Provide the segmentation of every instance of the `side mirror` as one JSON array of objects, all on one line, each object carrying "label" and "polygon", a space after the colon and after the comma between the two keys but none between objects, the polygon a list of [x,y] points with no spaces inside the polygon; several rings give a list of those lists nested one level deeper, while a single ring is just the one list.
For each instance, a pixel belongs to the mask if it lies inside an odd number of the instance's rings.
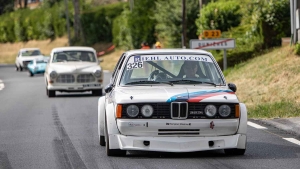
[{"label": "side mirror", "polygon": [[228,83],[228,85],[229,89],[230,89],[234,92],[238,91],[237,90],[237,89],[236,85],[232,83]]},{"label": "side mirror", "polygon": [[104,88],[105,93],[109,93],[112,89],[113,88],[113,84],[108,84],[105,88],[105,90]]}]

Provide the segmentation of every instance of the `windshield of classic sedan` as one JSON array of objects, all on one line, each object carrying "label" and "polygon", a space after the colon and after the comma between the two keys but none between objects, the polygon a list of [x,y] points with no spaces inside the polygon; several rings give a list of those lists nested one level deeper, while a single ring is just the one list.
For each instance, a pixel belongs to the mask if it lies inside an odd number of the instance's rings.
[{"label": "windshield of classic sedan", "polygon": [[40,51],[38,50],[27,50],[22,52],[22,57],[28,57],[42,55]]},{"label": "windshield of classic sedan", "polygon": [[96,62],[96,58],[93,52],[87,51],[62,51],[54,53],[53,57],[52,62],[68,62],[72,61],[87,62]]},{"label": "windshield of classic sedan", "polygon": [[220,85],[224,85],[224,81],[219,70],[213,61],[209,56],[205,55],[144,55],[139,56],[131,56],[128,60],[126,64],[125,68],[123,72],[120,84],[123,85],[137,85],[170,84],[197,84]]}]

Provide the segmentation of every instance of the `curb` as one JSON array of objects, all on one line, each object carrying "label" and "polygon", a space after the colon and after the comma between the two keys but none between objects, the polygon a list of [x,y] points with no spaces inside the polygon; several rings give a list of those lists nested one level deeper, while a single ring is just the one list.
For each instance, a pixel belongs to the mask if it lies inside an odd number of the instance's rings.
[{"label": "curb", "polygon": [[285,124],[278,122],[274,121],[277,119],[270,120],[260,119],[250,119],[255,121],[256,121],[256,122],[270,126],[272,126],[283,131],[287,132],[287,133],[295,135],[300,138],[300,127],[296,126],[298,125],[300,124],[297,124],[287,119],[283,119],[288,123],[290,124]]}]

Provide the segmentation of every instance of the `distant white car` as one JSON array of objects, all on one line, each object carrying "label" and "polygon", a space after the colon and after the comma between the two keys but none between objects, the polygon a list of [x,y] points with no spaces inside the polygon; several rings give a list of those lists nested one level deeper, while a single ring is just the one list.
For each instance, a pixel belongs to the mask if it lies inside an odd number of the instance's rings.
[{"label": "distant white car", "polygon": [[15,61],[16,70],[18,71],[22,71],[23,69],[27,69],[27,65],[32,61],[35,59],[39,58],[43,58],[44,57],[39,48],[24,48],[20,49],[16,58]]},{"label": "distant white car", "polygon": [[236,94],[236,86],[231,83],[226,83],[224,76],[212,54],[204,50],[188,49],[153,49],[149,50],[134,50],[125,52],[120,58],[111,77],[110,84],[105,87],[106,95],[99,98],[98,105],[98,130],[99,142],[101,146],[106,146],[106,152],[108,156],[112,156],[125,155],[127,150],[174,152],[189,152],[224,149],[226,154],[235,155],[243,155],[246,149],[247,135],[247,110],[245,104],[241,103]]},{"label": "distant white car", "polygon": [[89,47],[61,47],[57,48],[54,48],[51,52],[49,61],[44,74],[46,86],[46,90],[48,97],[55,97],[56,91],[63,92],[79,92],[92,91],[92,94],[96,96],[101,96],[102,92],[103,72],[99,65],[99,61],[97,58],[96,52],[93,48]]}]

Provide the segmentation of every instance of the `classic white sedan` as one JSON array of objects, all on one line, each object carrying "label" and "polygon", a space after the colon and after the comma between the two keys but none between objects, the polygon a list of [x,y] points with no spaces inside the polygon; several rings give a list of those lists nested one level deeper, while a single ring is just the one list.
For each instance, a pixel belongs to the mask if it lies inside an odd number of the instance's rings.
[{"label": "classic white sedan", "polygon": [[106,152],[108,156],[112,156],[125,155],[127,150],[159,151],[166,152],[189,152],[209,150],[224,149],[226,154],[235,155],[243,155],[246,149],[247,131],[247,112],[245,104],[241,103],[236,95],[236,86],[232,83],[227,83],[220,68],[211,53],[202,50],[190,49],[155,49],[151,50],[134,50],[125,52],[120,58],[111,77],[110,84],[105,87],[106,95],[99,98],[98,105],[98,130],[99,142],[101,146],[106,146]]},{"label": "classic white sedan", "polygon": [[27,69],[27,65],[32,61],[35,59],[42,58],[44,57],[39,48],[24,48],[20,49],[17,56],[16,57],[15,62],[16,70],[18,71],[22,71],[23,69]]},{"label": "classic white sedan", "polygon": [[54,48],[51,52],[49,61],[44,74],[46,86],[46,90],[48,97],[56,97],[56,91],[63,92],[79,92],[92,91],[92,95],[101,96],[102,92],[103,73],[101,68],[99,65],[99,61],[96,56],[96,52],[93,48],[89,47],[61,47],[57,48]]}]

